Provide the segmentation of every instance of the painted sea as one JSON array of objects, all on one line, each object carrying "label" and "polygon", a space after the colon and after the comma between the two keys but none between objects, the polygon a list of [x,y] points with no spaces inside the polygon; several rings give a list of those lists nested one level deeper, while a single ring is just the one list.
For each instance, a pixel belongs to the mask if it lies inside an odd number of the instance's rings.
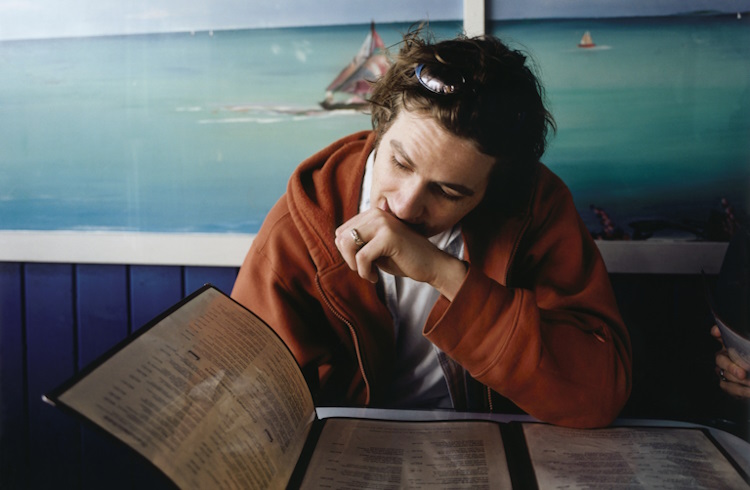
[{"label": "painted sea", "polygon": [[[96,230],[221,233],[256,233],[273,202],[283,193],[290,173],[302,159],[341,136],[370,126],[369,116],[352,111],[323,111],[319,106],[327,85],[354,56],[370,25],[244,30],[69,39],[0,42],[0,230]],[[601,230],[601,222],[590,206],[598,206],[630,236],[633,222],[671,223],[658,232],[684,240],[683,224],[700,227],[714,214],[724,212],[720,200],[727,199],[737,215],[746,214],[750,200],[750,19],[731,16],[689,16],[651,19],[565,20],[495,23],[493,32],[527,53],[536,63],[559,128],[543,160],[570,186],[581,216],[594,234]],[[386,45],[395,46],[408,24],[384,24],[376,26]],[[430,25],[436,39],[451,37],[462,30],[460,22],[441,22]],[[597,47],[585,49],[576,46],[585,31],[589,31]]]}]

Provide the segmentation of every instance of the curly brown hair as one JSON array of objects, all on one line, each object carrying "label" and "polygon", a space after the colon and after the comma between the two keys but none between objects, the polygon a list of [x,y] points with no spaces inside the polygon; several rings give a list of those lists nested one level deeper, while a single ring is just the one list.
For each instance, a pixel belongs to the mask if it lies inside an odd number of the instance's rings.
[{"label": "curly brown hair", "polygon": [[[538,161],[545,151],[548,131],[556,129],[553,117],[545,107],[543,89],[538,79],[526,63],[527,59],[521,52],[511,49],[498,39],[492,36],[464,37],[434,43],[424,38],[421,27],[405,35],[399,52],[386,74],[375,83],[370,98],[372,123],[379,139],[388,129],[402,109],[428,114],[450,132],[473,141],[481,152],[496,157],[498,162],[508,162],[513,167]],[[454,94],[436,94],[424,88],[415,75],[416,66],[422,64],[455,71],[467,81],[464,89]]]}]

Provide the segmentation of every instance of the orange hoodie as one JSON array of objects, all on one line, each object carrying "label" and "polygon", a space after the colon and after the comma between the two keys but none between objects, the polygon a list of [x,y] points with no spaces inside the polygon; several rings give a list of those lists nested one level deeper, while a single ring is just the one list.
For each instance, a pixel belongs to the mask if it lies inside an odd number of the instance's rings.
[{"label": "orange hoodie", "polygon": [[[492,409],[494,391],[539,420],[574,427],[593,427],[611,424],[625,403],[631,390],[631,349],[628,333],[621,320],[606,270],[596,246],[579,217],[567,188],[544,164],[537,163],[528,186],[515,198],[516,206],[491,210],[481,205],[461,222],[469,273],[452,303],[440,296],[430,314],[422,333],[452,361],[446,376],[460,378],[463,371],[486,387],[483,406]],[[292,175],[286,193],[270,211],[239,272],[232,296],[264,319],[288,345],[310,381],[319,404],[377,406],[383,403],[395,358],[395,337],[391,317],[375,286],[348,269],[334,244],[334,229],[357,213],[366,159],[373,148],[374,132],[361,132],[338,141],[304,161]],[[456,408],[478,410],[481,405],[459,401],[455,386],[465,386],[460,379],[447,379]]]}]

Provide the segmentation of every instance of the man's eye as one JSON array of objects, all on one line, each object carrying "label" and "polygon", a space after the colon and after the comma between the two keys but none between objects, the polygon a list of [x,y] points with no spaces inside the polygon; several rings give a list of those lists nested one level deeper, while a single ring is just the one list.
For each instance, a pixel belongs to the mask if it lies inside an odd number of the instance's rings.
[{"label": "man's eye", "polygon": [[410,169],[406,166],[400,163],[397,159],[392,157],[391,160],[392,163],[395,168],[399,170],[403,170],[406,171]]},{"label": "man's eye", "polygon": [[451,201],[457,201],[463,198],[464,196],[460,194],[455,194],[451,192],[446,191],[442,186],[436,186],[437,193],[443,198],[444,198]]},{"label": "man's eye", "polygon": [[444,191],[441,192],[442,196],[446,199],[452,201],[457,201],[463,198],[463,196],[459,195],[457,195],[449,194]]}]

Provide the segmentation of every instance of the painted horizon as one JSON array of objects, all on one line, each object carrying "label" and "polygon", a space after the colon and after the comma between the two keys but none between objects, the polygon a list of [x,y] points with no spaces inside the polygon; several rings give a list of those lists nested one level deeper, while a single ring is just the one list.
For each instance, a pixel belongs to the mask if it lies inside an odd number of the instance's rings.
[{"label": "painted horizon", "polygon": [[[190,233],[255,233],[275,200],[284,192],[286,180],[299,162],[335,139],[371,125],[367,116],[353,111],[323,111],[320,106],[325,88],[352,57],[367,31],[366,23],[331,26],[191,31],[147,35],[59,38],[0,44],[0,64],[7,75],[0,82],[6,103],[0,105],[0,181],[8,183],[0,188],[0,230],[64,230]],[[514,42],[538,63],[559,130],[543,160],[570,186],[584,222],[594,235],[616,238],[714,239],[729,214],[747,215],[750,175],[750,103],[747,99],[750,64],[748,16],[700,14],[621,18],[494,21],[493,32]],[[388,47],[396,44],[411,22],[376,24]],[[432,21],[437,37],[451,37],[461,32],[461,21]],[[591,30],[596,47],[584,50],[576,47],[584,32]],[[455,9],[461,2],[442,2],[435,5]],[[567,5],[592,5],[584,0]]]}]

